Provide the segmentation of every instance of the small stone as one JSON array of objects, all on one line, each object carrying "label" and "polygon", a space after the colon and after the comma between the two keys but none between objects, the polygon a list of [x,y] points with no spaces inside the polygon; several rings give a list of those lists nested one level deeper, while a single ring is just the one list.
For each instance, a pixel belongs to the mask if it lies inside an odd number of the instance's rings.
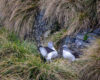
[{"label": "small stone", "polygon": [[51,30],[47,31],[44,33],[44,37],[47,38],[49,35],[51,31],[49,31]]},{"label": "small stone", "polygon": [[83,43],[84,42],[80,39],[77,39],[75,42],[75,43],[77,46],[81,46]]},{"label": "small stone", "polygon": [[98,29],[94,30],[94,33],[100,35],[100,28],[96,28]]},{"label": "small stone", "polygon": [[79,39],[83,40],[84,39],[84,35],[80,34],[79,33],[76,37],[76,39]]},{"label": "small stone", "polygon": [[69,36],[65,39],[65,43],[71,43],[71,40]]},{"label": "small stone", "polygon": [[68,36],[66,39],[65,43],[74,43],[76,39],[77,38],[72,38]]}]

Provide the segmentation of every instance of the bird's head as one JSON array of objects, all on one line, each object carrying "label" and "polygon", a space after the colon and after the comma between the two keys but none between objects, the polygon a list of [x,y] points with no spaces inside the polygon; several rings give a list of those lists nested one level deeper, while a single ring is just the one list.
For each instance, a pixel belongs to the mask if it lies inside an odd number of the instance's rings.
[{"label": "bird's head", "polygon": [[63,45],[62,48],[64,49],[68,49],[68,46],[67,45]]},{"label": "bird's head", "polygon": [[48,43],[48,47],[51,47],[49,48],[53,47],[53,42],[51,41],[49,42]]}]

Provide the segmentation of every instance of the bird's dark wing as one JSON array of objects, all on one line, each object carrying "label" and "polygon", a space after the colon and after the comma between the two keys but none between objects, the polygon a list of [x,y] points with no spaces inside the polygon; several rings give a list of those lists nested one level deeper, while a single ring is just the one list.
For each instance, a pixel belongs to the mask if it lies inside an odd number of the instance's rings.
[{"label": "bird's dark wing", "polygon": [[53,52],[54,50],[48,47],[43,47],[46,49],[47,53]]}]

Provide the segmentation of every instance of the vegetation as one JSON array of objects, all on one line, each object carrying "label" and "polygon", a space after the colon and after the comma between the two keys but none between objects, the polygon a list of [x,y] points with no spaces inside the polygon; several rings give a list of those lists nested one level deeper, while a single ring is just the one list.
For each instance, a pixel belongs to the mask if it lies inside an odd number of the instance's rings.
[{"label": "vegetation", "polygon": [[68,35],[77,33],[78,32],[86,29],[90,27],[91,25],[93,28],[96,22],[96,0],[90,0],[92,1],[86,0],[62,0],[64,1],[60,0],[44,0],[44,2],[42,4],[42,8],[45,9],[46,9],[44,18],[45,18],[49,21],[47,22],[53,23],[56,19],[57,21],[61,26],[59,27],[64,28],[62,27],[67,28],[67,31]]},{"label": "vegetation", "polygon": [[80,80],[99,80],[100,78],[100,39],[99,39],[90,47],[89,48],[87,51],[88,54],[86,55],[89,55],[91,59],[91,61],[86,65],[85,66],[81,71],[81,75]]},{"label": "vegetation", "polygon": [[[58,48],[61,42],[67,35],[71,35],[73,36],[77,33],[85,30],[90,29],[92,32],[94,28],[99,27],[100,19],[99,12],[100,14],[99,5],[100,1],[98,0],[0,0],[0,76],[0,80],[80,80],[99,80],[100,78],[100,39],[97,40],[89,49],[85,50],[87,54],[85,54],[79,59],[74,62],[71,63],[66,60],[62,59],[57,59],[50,63],[47,62],[45,63],[41,60],[40,55],[37,49],[36,44],[35,42],[30,41],[26,40],[24,41],[23,39],[28,36],[31,35],[31,37],[34,37],[34,34],[33,34],[35,30],[34,26],[39,27],[35,25],[36,20],[36,16],[37,18],[39,12],[44,11],[44,13],[42,14],[44,22],[43,24],[41,22],[37,25],[42,25],[47,24],[46,25],[46,30],[50,29],[51,32],[49,37],[45,39],[40,36],[41,40],[44,39],[44,41],[49,42],[47,41],[52,41],[56,44],[56,48]],[[87,41],[88,37],[88,33],[84,35],[84,40]],[[38,31],[37,30],[43,29],[40,28],[35,31],[38,33],[40,32]],[[45,32],[45,28],[44,31],[40,31],[46,33]],[[41,17],[41,13],[40,16],[38,17]],[[5,27],[1,27],[1,26],[3,26]],[[82,66],[86,65],[85,66],[85,67]]]},{"label": "vegetation", "polygon": [[88,38],[88,34],[85,34],[84,37],[83,41],[84,39],[86,41]]},{"label": "vegetation", "polygon": [[[26,34],[27,36],[30,32],[34,31],[34,24],[36,19],[37,13],[43,10],[43,11],[45,10],[43,18],[46,19],[46,23],[45,24],[49,25],[49,23],[52,24],[56,24],[53,26],[55,30],[53,30],[51,31],[54,32],[56,30],[59,30],[63,28],[67,28],[67,33],[70,34],[77,32],[80,32],[78,31],[83,30],[89,27],[94,27],[96,24],[97,15],[96,11],[97,12],[96,8],[97,6],[96,4],[97,0],[90,0],[92,1],[86,0],[54,0],[22,0],[9,0],[11,1],[5,0],[1,0],[0,3],[0,11],[2,15],[2,22],[4,25],[6,27],[11,30],[13,30],[17,32],[20,36],[22,39]],[[54,22],[58,22],[56,23]]]},{"label": "vegetation", "polygon": [[49,63],[44,63],[41,59],[36,47],[34,43],[35,42],[21,41],[20,40],[16,34],[15,36],[15,33],[7,31],[7,30],[3,28],[1,29],[0,30],[0,79],[5,80],[14,80],[12,79],[18,80],[16,79],[23,80],[34,80],[32,79],[41,80],[78,80],[78,75],[79,71],[83,65],[87,63],[87,60],[85,59],[77,60],[77,61],[73,63],[69,63],[67,60],[59,59],[53,60],[53,62],[48,64]]},{"label": "vegetation", "polygon": [[41,60],[37,51],[37,49],[34,43],[32,42],[25,41],[21,42],[15,34],[10,33],[4,29],[1,29],[0,32],[0,76],[2,80],[13,80],[14,78],[17,79],[21,80],[21,79],[25,80],[36,79],[38,78],[43,80],[43,78],[45,78],[47,74],[45,74],[48,69],[49,72],[50,66],[49,68],[48,64],[44,64]]},{"label": "vegetation", "polygon": [[34,24],[35,18],[36,14],[37,16],[38,9],[39,3],[38,5],[39,0],[9,0],[11,1],[7,0],[0,0],[0,14],[2,14],[2,16],[0,16],[2,19],[2,25],[3,23],[5,27],[11,30],[13,30],[19,34],[20,36],[20,38],[23,38],[27,33],[28,35],[30,31],[31,33]]}]

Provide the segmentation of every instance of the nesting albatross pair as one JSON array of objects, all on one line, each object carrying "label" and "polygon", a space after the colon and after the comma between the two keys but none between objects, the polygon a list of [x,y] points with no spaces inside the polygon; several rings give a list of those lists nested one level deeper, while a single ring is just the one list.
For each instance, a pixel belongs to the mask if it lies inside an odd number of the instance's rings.
[{"label": "nesting albatross pair", "polygon": [[[43,58],[47,61],[51,61],[51,59],[56,58],[58,56],[58,52],[56,50],[53,45],[53,42],[48,42],[48,46],[46,47],[41,46],[40,45],[39,50]],[[61,55],[62,53],[62,57],[71,61],[75,61],[75,57],[68,48],[67,45],[63,45],[62,49],[61,53],[62,51]]]}]

